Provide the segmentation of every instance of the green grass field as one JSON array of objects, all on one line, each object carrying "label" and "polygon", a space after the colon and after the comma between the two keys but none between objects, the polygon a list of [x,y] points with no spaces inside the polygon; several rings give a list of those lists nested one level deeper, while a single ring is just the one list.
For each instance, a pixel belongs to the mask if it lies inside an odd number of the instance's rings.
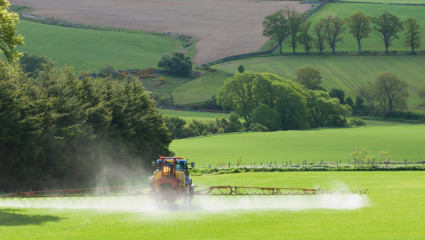
[{"label": "green grass field", "polygon": [[[417,51],[425,49],[425,18],[423,13],[425,10],[425,6],[412,6],[400,5],[378,4],[345,3],[340,2],[336,3],[330,3],[326,5],[312,16],[308,19],[313,22],[312,26],[321,19],[330,15],[335,15],[345,19],[356,12],[361,11],[370,16],[376,17],[381,15],[385,10],[398,17],[403,21],[409,18],[416,18],[422,30],[422,47]],[[358,52],[357,42],[347,29],[343,37],[343,41],[336,44],[336,52]],[[376,33],[372,32],[369,38],[362,40],[362,51],[375,51],[384,52],[385,50],[384,45],[378,37]],[[400,39],[394,40],[389,49],[391,51],[409,51],[410,49],[404,46],[404,40],[406,36],[406,31],[399,33]],[[292,47],[291,49],[287,43],[284,49],[285,52],[292,52]],[[302,46],[297,46],[297,52],[305,52]],[[331,52],[330,47],[324,52]],[[315,48],[312,52],[318,52]],[[311,27],[312,32],[313,27]]]},{"label": "green grass field", "polygon": [[76,71],[86,70],[90,72],[97,71],[106,65],[112,66],[117,70],[140,68],[155,67],[163,54],[180,48],[181,42],[175,39],[156,34],[138,32],[122,31],[110,31],[94,30],[47,25],[23,20],[18,26],[18,32],[25,37],[25,45],[18,48],[20,51],[41,56],[46,56],[54,61],[60,66],[67,64],[74,67]]},{"label": "green grass field", "polygon": [[229,114],[219,113],[205,112],[187,111],[183,111],[164,109],[160,109],[160,111],[163,115],[168,116],[175,116],[187,120],[185,121],[190,121],[194,119],[196,120],[205,121],[213,121],[216,117],[223,118],[228,118]]},{"label": "green grass field", "polygon": [[176,104],[184,104],[200,102],[211,99],[211,97],[217,94],[217,90],[223,85],[225,79],[230,78],[232,74],[219,71],[220,72],[207,73],[195,79],[177,87],[172,92],[173,97]]},{"label": "green grass field", "polygon": [[[307,209],[298,211],[284,210],[242,210],[208,211],[194,209],[190,211],[128,212],[85,210],[65,210],[0,207],[0,226],[1,238],[6,240],[19,239],[170,239],[178,240],[199,239],[344,239],[421,239],[425,238],[423,200],[425,196],[425,175],[421,172],[299,172],[295,173],[248,173],[194,177],[194,182],[198,185],[233,185],[256,186],[301,187],[319,187],[330,189],[344,185],[353,190],[368,189],[369,206],[353,210]],[[321,201],[311,196],[278,198],[282,205],[287,204],[290,199],[309,201],[313,206]],[[208,204],[222,203],[224,198],[216,197],[208,197]],[[234,202],[240,200],[230,197],[224,197],[225,202]],[[59,204],[64,199],[58,198],[52,200]],[[36,199],[36,201],[50,201],[47,199]],[[267,200],[260,205],[268,205]],[[342,204],[336,200],[333,204]],[[199,199],[195,198],[195,206]],[[77,198],[74,202],[82,201]],[[4,200],[0,199],[2,205]]]},{"label": "green grass field", "polygon": [[425,160],[425,150],[423,146],[425,139],[425,125],[408,125],[406,126],[387,126],[332,129],[297,131],[283,131],[264,133],[248,133],[217,135],[208,137],[174,140],[171,144],[171,148],[177,155],[186,157],[195,162],[200,166],[216,165],[220,163],[236,165],[236,161],[240,158],[244,164],[250,165],[254,163],[258,164],[275,161],[280,164],[283,162],[300,163],[305,160],[309,163],[323,161],[328,162],[341,160],[346,163],[350,158],[350,153],[364,147],[376,154],[376,160],[380,161],[378,152],[382,150],[391,152],[392,160],[401,161],[414,161]]},{"label": "green grass field", "polygon": [[340,88],[346,90],[346,95],[350,96],[354,99],[358,95],[357,91],[359,87],[375,79],[378,74],[385,72],[390,72],[395,74],[408,83],[410,95],[408,99],[409,110],[415,110],[420,100],[418,96],[418,90],[425,88],[425,67],[425,55],[412,56],[408,55],[392,56],[334,56],[330,55],[322,56],[315,55],[313,56],[284,56],[268,57],[247,59],[224,63],[217,66],[218,69],[231,73],[236,73],[238,65],[243,65],[247,71],[260,72],[268,72],[276,74],[287,79],[294,79],[296,69],[305,66],[310,65],[320,70],[323,78],[321,86],[329,90],[332,88]]}]

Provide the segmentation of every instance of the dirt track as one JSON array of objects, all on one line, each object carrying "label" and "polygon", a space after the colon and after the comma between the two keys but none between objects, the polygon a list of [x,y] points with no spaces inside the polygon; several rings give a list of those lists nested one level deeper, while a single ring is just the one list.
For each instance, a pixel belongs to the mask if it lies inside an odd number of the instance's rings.
[{"label": "dirt track", "polygon": [[56,18],[84,24],[142,30],[153,32],[169,32],[189,35],[200,39],[196,45],[197,54],[194,59],[195,63],[200,64],[219,59],[227,56],[255,51],[261,47],[267,39],[262,36],[262,22],[264,17],[282,8],[288,7],[304,12],[312,6],[308,4],[300,4],[296,2],[249,0],[71,0],[10,0],[11,4],[30,6],[36,11],[32,14]]}]

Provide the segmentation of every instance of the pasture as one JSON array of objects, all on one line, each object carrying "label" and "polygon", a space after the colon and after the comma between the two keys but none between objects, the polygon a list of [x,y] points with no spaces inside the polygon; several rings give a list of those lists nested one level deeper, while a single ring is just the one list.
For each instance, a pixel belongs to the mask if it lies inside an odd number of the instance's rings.
[{"label": "pasture", "polygon": [[388,72],[394,73],[409,84],[409,93],[408,104],[409,110],[415,110],[420,100],[418,96],[419,90],[425,88],[425,70],[423,67],[425,64],[425,56],[421,55],[413,56],[409,55],[389,56],[370,56],[328,55],[322,56],[314,55],[310,56],[301,55],[297,56],[281,56],[257,58],[247,59],[224,63],[215,66],[221,70],[230,73],[236,73],[238,65],[243,65],[247,71],[260,72],[268,72],[276,74],[287,79],[294,79],[296,69],[309,65],[319,69],[322,75],[322,87],[328,90],[335,88],[340,88],[344,90],[346,94],[354,99],[358,95],[357,90],[363,85],[370,81],[374,80],[379,73]]},{"label": "pasture", "polygon": [[350,153],[364,147],[374,155],[377,161],[381,161],[379,151],[388,151],[392,161],[414,161],[425,160],[425,151],[423,145],[425,141],[425,125],[407,125],[403,126],[384,126],[332,129],[322,129],[299,131],[282,131],[272,132],[227,134],[196,138],[174,140],[169,147],[179,156],[187,157],[201,166],[224,164],[229,162],[234,166],[239,159],[244,165],[251,165],[255,162],[257,167],[261,162],[265,163],[276,162],[280,164],[288,162],[295,163],[301,163],[305,160],[310,163],[341,161],[346,164],[350,160]]},{"label": "pasture", "polygon": [[163,35],[139,32],[121,31],[106,31],[64,27],[42,24],[30,21],[22,20],[18,26],[18,32],[25,37],[25,45],[18,48],[18,50],[26,53],[35,54],[41,56],[46,56],[55,62],[60,66],[67,64],[74,67],[76,71],[81,71],[85,70],[90,72],[97,71],[106,65],[112,66],[117,70],[131,69],[138,68],[157,67],[158,62],[164,53],[181,48],[182,43],[178,40]]},{"label": "pasture", "polygon": [[51,17],[88,25],[114,27],[160,33],[169,33],[189,35],[199,40],[195,47],[197,54],[193,59],[196,64],[205,63],[231,55],[257,51],[268,39],[262,36],[262,22],[264,17],[274,12],[278,9],[287,7],[294,8],[301,12],[308,10],[312,4],[303,4],[293,1],[275,1],[219,0],[190,0],[186,1],[172,0],[165,0],[161,1],[153,0],[93,0],[89,1],[81,0],[68,1],[64,0],[11,0],[11,4],[28,6],[34,9],[33,14],[46,17]]},{"label": "pasture", "polygon": [[221,113],[206,112],[188,111],[183,111],[164,109],[160,109],[160,113],[161,113],[166,116],[175,116],[183,119],[187,121],[192,121],[193,119],[201,121],[213,121],[216,117],[223,118],[228,118],[229,114]]},{"label": "pasture", "polygon": [[[325,189],[340,189],[344,186],[350,190],[369,189],[368,204],[362,208],[354,209],[299,209],[287,210],[279,208],[297,201],[309,202],[312,207],[321,204],[321,200],[312,196],[282,196],[272,200],[278,205],[276,209],[260,210],[254,208],[267,206],[267,201],[261,202],[261,196],[247,201],[252,202],[254,209],[242,209],[245,207],[237,206],[233,209],[220,210],[224,203],[234,205],[242,199],[228,197],[210,197],[202,199],[195,197],[194,202],[195,207],[191,210],[133,211],[119,211],[109,210],[107,205],[104,210],[77,209],[21,208],[11,207],[6,204],[7,199],[0,199],[0,228],[2,239],[166,239],[286,239],[421,239],[425,238],[424,219],[425,210],[422,205],[425,194],[425,175],[421,172],[298,172],[294,173],[245,173],[226,175],[206,175],[193,178],[196,185],[224,185],[301,187],[306,188],[320,186]],[[63,197],[50,200],[44,199],[29,200],[35,202],[51,201],[58,205],[66,201]],[[129,201],[125,199],[115,201],[116,205],[109,208],[115,208]],[[203,210],[196,207],[202,204],[201,199],[212,210]],[[84,204],[85,198],[76,198],[74,202],[78,209],[78,203]],[[334,199],[333,205],[344,204]],[[99,203],[103,202],[103,198],[97,198]],[[15,199],[16,202],[28,200]],[[140,204],[147,203],[141,199]]]}]

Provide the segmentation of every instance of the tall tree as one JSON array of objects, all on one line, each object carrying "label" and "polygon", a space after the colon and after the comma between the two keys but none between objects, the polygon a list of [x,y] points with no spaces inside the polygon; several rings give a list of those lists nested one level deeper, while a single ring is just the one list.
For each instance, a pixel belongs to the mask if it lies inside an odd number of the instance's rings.
[{"label": "tall tree", "polygon": [[308,89],[318,89],[321,82],[322,77],[319,70],[311,66],[306,66],[300,68],[296,70],[295,74],[296,76],[295,81]]},{"label": "tall tree", "polygon": [[326,26],[326,24],[325,19],[321,19],[321,20],[317,22],[314,26],[314,30],[315,39],[314,39],[316,47],[319,49],[320,54],[324,53],[323,52],[324,46],[325,48],[324,43],[326,39],[327,34],[325,26]]},{"label": "tall tree", "polygon": [[378,103],[379,105],[377,110],[388,116],[392,114],[394,109],[403,109],[407,107],[407,103],[406,100],[409,94],[407,90],[408,86],[407,82],[400,79],[397,75],[388,72],[378,75],[375,81],[360,89],[360,94],[368,101],[373,103],[374,102]]},{"label": "tall tree", "polygon": [[309,53],[313,39],[309,32],[309,29],[312,23],[311,21],[306,21],[305,23],[304,21],[300,28],[300,31],[298,36],[298,40],[301,45],[303,45],[305,50],[308,55]]},{"label": "tall tree", "polygon": [[342,35],[345,31],[346,29],[344,25],[345,24],[344,20],[343,20],[337,16],[328,16],[325,20],[325,26],[327,37],[327,39],[328,43],[332,50],[332,53],[336,53],[335,49],[337,41],[338,42],[342,42],[343,40]]},{"label": "tall tree", "polygon": [[402,22],[397,16],[393,15],[386,11],[381,15],[381,16],[372,18],[372,22],[375,24],[374,29],[377,33],[379,38],[384,42],[386,55],[387,54],[389,53],[389,48],[391,45],[391,41],[395,39],[399,39],[398,33],[404,29],[403,26]]},{"label": "tall tree", "polygon": [[405,46],[410,47],[411,49],[412,54],[415,54],[415,49],[420,47],[421,45],[421,32],[420,27],[417,23],[417,20],[413,18],[409,18],[403,23],[405,28],[407,31],[407,36],[405,42]]},{"label": "tall tree", "polygon": [[268,37],[269,37],[278,44],[280,54],[282,54],[282,46],[283,42],[289,34],[288,27],[288,19],[286,18],[284,10],[278,10],[278,11],[272,14],[265,17],[265,19],[262,24],[263,24],[264,29],[263,30],[263,36]]},{"label": "tall tree", "polygon": [[290,43],[292,47],[293,51],[293,54],[295,54],[297,42],[297,38],[298,34],[300,31],[303,20],[305,15],[298,12],[292,9],[286,9],[284,12],[286,17],[288,21],[288,31],[290,38]]},{"label": "tall tree", "polygon": [[19,59],[23,55],[17,51],[16,48],[19,45],[23,45],[24,43],[22,35],[17,35],[16,24],[19,23],[19,18],[18,14],[10,12],[8,10],[10,3],[6,0],[0,0],[0,48],[9,62],[13,62]]},{"label": "tall tree", "polygon": [[362,54],[362,51],[361,40],[368,37],[370,32],[371,32],[370,21],[370,17],[363,14],[365,13],[361,12],[356,12],[347,19],[348,25],[350,29],[350,31],[349,31],[357,41],[358,45],[359,54]]}]

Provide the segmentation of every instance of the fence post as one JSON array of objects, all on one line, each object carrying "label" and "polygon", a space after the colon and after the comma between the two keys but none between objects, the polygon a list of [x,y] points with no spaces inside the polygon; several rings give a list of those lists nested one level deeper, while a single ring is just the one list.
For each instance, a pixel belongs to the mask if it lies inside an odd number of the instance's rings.
[{"label": "fence post", "polygon": [[405,166],[407,166],[407,159],[405,159]]},{"label": "fence post", "polygon": [[230,168],[230,162],[228,162],[228,168]]}]

